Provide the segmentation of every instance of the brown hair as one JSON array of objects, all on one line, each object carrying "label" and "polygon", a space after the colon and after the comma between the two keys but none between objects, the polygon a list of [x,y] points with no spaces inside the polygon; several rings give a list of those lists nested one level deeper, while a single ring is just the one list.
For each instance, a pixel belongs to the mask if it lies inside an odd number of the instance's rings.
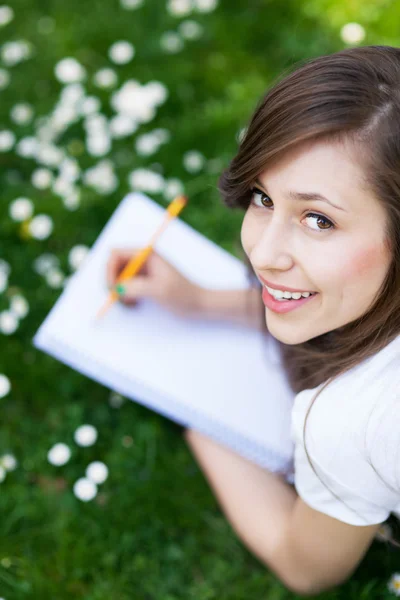
[{"label": "brown hair", "polygon": [[[290,150],[305,142],[324,141],[335,143],[350,142],[357,151],[364,178],[363,184],[371,191],[384,207],[386,216],[385,242],[392,258],[385,280],[376,294],[375,302],[365,314],[344,326],[299,344],[289,345],[279,342],[284,367],[293,393],[324,384],[313,398],[305,419],[303,437],[309,411],[318,396],[331,381],[381,350],[400,334],[400,199],[400,48],[385,46],[365,46],[351,48],[303,62],[272,87],[258,105],[243,135],[236,155],[219,179],[219,188],[224,204],[231,208],[247,209],[250,202],[252,185],[260,173],[278,161]],[[243,256],[250,273],[253,269],[248,258]],[[267,332],[264,315],[262,328]]]}]

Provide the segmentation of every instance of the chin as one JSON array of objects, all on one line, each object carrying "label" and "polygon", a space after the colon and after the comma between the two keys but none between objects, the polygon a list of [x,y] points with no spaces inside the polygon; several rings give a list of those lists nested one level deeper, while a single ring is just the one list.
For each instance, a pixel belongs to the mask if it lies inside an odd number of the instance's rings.
[{"label": "chin", "polygon": [[304,343],[317,336],[298,332],[300,333],[295,333],[292,326],[292,331],[287,332],[287,334],[283,331],[283,327],[268,327],[268,321],[267,323],[267,327],[270,334],[278,341],[286,345],[296,345]]}]

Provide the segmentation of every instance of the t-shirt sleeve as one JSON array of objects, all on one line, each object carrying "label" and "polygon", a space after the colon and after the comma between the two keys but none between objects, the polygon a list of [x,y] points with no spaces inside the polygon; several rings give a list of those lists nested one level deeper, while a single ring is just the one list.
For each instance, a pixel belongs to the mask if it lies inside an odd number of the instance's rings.
[{"label": "t-shirt sleeve", "polygon": [[338,389],[324,389],[317,398],[310,411],[305,430],[305,445],[303,439],[304,417],[311,399],[317,391],[304,390],[292,414],[292,435],[295,446],[294,461],[294,484],[298,494],[306,504],[320,512],[352,525],[368,525],[381,523],[400,508],[400,460],[400,419],[399,402],[383,402],[368,415],[361,410],[362,405],[351,401],[342,388],[342,396],[337,395]]}]

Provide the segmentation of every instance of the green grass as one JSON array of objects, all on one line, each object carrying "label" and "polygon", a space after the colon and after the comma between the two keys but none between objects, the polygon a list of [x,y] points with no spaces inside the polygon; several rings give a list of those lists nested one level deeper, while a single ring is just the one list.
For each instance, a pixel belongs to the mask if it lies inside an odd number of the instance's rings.
[{"label": "green grass", "polygon": [[[16,103],[27,102],[34,106],[35,117],[48,114],[58,100],[62,86],[54,77],[54,65],[65,56],[75,57],[88,70],[87,93],[100,97],[103,114],[111,117],[110,92],[97,89],[91,77],[101,67],[114,66],[120,83],[132,78],[143,84],[152,80],[164,82],[170,94],[153,121],[141,126],[136,134],[114,142],[110,156],[121,184],[111,195],[102,196],[81,184],[82,200],[79,210],[66,211],[59,197],[48,190],[36,190],[29,179],[37,164],[12,152],[0,153],[2,196],[0,206],[0,257],[8,261],[12,269],[8,288],[0,296],[0,311],[8,309],[10,297],[17,291],[28,299],[31,311],[12,335],[0,334],[1,354],[0,371],[11,380],[12,390],[1,402],[0,454],[13,453],[19,464],[0,485],[0,595],[7,600],[153,600],[278,600],[295,597],[242,545],[226,520],[181,435],[182,428],[138,404],[126,400],[120,408],[109,406],[110,391],[33,348],[31,339],[60,294],[32,269],[34,260],[44,252],[58,255],[63,272],[69,275],[68,253],[75,244],[91,245],[128,189],[127,176],[135,167],[150,167],[169,178],[180,178],[191,200],[181,218],[232,253],[237,255],[241,213],[227,211],[217,193],[217,175],[235,153],[238,133],[245,125],[264,91],[283,71],[299,60],[342,49],[341,26],[356,20],[368,30],[364,44],[399,44],[398,24],[400,7],[396,2],[376,3],[319,0],[253,1],[221,0],[215,11],[178,18],[168,14],[165,0],[148,0],[134,12],[123,9],[117,1],[14,0],[15,19],[0,30],[2,42],[26,38],[36,50],[31,59],[9,68],[11,84],[0,92],[0,129],[12,129],[18,138],[34,134],[34,124],[19,127],[10,120],[10,110]],[[399,564],[398,552],[376,540],[353,577],[343,586],[320,597],[351,600],[390,598],[386,583]],[[45,213],[54,220],[54,233],[44,242],[21,236],[20,224],[9,218],[9,203],[20,195],[33,199],[36,214]],[[101,460],[109,467],[109,476],[94,500],[85,504],[73,495],[72,486],[92,460]],[[194,19],[205,28],[199,40],[186,40],[182,52],[167,55],[158,42],[164,31],[176,31],[181,20]],[[171,141],[151,157],[142,157],[133,152],[135,136],[161,126],[171,131]],[[81,167],[85,169],[99,161],[80,150],[76,140],[84,140],[82,123],[75,124],[59,139],[58,146],[74,150]],[[128,65],[112,65],[107,56],[108,47],[116,40],[131,40],[137,54]],[[73,433],[84,422],[96,426],[99,435],[96,444],[85,449],[74,444]],[[200,173],[189,174],[182,165],[183,154],[196,148],[210,161]],[[47,461],[47,451],[57,442],[64,442],[73,450],[70,461],[57,468]],[[37,21],[45,16],[54,20],[54,31],[38,32]],[[167,201],[162,195],[150,194],[165,207]]]}]

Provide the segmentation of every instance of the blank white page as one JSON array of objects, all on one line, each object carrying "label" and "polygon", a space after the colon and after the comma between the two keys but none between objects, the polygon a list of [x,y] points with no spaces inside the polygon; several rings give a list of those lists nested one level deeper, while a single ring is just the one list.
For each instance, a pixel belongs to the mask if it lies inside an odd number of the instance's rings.
[{"label": "blank white page", "polygon": [[[276,340],[244,326],[198,318],[180,318],[149,299],[143,299],[134,309],[116,302],[101,319],[96,320],[96,314],[109,295],[106,285],[106,263],[113,247],[145,247],[164,219],[165,209],[143,194],[133,192],[123,199],[102,231],[79,270],[73,275],[34,338],[33,345],[83,374],[180,424],[197,429],[233,449],[246,458],[274,471],[287,471],[292,464],[293,446],[290,434],[291,409],[294,397],[282,369]],[[179,219],[174,218],[156,243],[155,249],[187,277],[203,287],[215,289],[249,288],[245,264]]]}]

